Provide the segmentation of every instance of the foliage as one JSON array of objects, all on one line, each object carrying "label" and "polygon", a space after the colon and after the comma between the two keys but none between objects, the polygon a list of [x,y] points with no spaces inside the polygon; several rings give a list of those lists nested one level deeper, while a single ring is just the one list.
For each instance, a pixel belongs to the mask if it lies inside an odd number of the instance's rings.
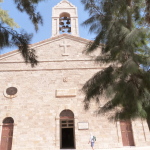
[{"label": "foliage", "polygon": [[17,27],[19,26],[15,23],[13,19],[9,17],[8,12],[0,8],[0,16],[1,22],[2,22],[10,26],[11,27]]},{"label": "foliage", "polygon": [[95,61],[100,64],[105,63],[107,67],[95,74],[92,78],[87,81],[83,87],[83,91],[86,95],[84,100],[85,108],[89,108],[91,100],[100,101],[103,96],[107,96],[108,101],[106,103],[102,108],[98,106],[98,113],[114,112],[109,119],[129,119],[142,118],[147,119],[150,115],[150,50],[149,46],[150,28],[149,30],[150,22],[150,0],[82,0],[86,10],[89,12],[90,18],[85,21],[83,25],[90,27],[90,32],[95,32],[97,35],[94,41],[89,43],[85,52],[90,53],[97,49],[100,45],[101,42],[102,50],[100,55],[96,57]]},{"label": "foliage", "polygon": [[[37,56],[35,55],[35,51],[34,49],[30,49],[29,46],[32,36],[31,34],[27,34],[24,30],[20,33],[13,29],[18,26],[14,21],[11,17],[10,19],[8,12],[0,8],[0,49],[4,48],[5,47],[17,46],[22,55],[25,60],[26,63],[31,63],[31,65],[32,67],[36,65],[38,61],[37,60]],[[42,18],[39,12],[36,12],[36,8],[38,3],[45,0],[13,0],[16,5],[16,8],[21,12],[26,12],[32,22],[34,26],[36,31],[38,30],[38,24],[42,24]],[[0,2],[3,2],[3,0],[0,0]]]},{"label": "foliage", "polygon": [[29,15],[29,19],[31,20],[34,25],[36,30],[38,30],[38,24],[41,23],[42,25],[42,18],[39,12],[36,12],[36,8],[38,3],[42,1],[46,1],[44,0],[14,0],[15,3],[17,8],[20,12],[25,12]]}]

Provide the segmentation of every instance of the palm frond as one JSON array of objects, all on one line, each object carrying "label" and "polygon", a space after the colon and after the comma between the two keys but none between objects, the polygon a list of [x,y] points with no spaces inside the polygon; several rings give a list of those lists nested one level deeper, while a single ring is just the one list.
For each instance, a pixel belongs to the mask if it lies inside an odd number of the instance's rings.
[{"label": "palm frond", "polygon": [[30,49],[30,47],[29,46],[32,35],[28,34],[24,32],[23,32],[20,34],[19,34],[14,30],[10,28],[2,27],[4,26],[0,25],[0,47],[1,49],[5,47],[8,47],[17,46],[19,51],[20,51],[26,63],[30,63],[33,68],[36,64],[37,66],[38,61],[37,60],[37,56],[35,55],[35,51],[34,49]]}]

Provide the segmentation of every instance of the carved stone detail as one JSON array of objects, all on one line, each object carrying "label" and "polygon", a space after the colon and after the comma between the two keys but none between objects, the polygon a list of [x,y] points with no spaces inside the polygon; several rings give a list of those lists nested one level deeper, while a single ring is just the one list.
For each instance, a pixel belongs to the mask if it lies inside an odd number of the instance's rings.
[{"label": "carved stone detail", "polygon": [[64,39],[63,44],[60,44],[60,47],[64,47],[64,54],[63,52],[62,56],[68,56],[70,54],[68,53],[67,52],[67,47],[70,47],[72,45],[67,44],[65,40]]},{"label": "carved stone detail", "polygon": [[68,78],[64,77],[66,78],[63,78],[63,82],[68,82]]}]

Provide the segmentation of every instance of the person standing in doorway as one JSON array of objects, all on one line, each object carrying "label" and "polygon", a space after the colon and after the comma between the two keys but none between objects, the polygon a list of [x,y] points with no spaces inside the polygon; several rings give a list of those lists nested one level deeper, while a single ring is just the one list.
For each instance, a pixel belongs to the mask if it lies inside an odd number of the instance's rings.
[{"label": "person standing in doorway", "polygon": [[90,137],[89,142],[91,144],[92,150],[94,150],[94,144],[96,140],[96,138],[92,135],[94,134],[90,133]]}]

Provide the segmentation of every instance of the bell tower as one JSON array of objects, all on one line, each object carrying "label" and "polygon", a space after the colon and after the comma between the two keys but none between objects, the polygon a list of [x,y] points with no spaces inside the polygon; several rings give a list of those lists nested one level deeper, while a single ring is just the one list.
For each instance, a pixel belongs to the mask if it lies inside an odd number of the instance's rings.
[{"label": "bell tower", "polygon": [[52,12],[52,37],[65,33],[70,34],[75,36],[79,36],[78,25],[78,21],[77,8],[73,5],[67,0],[63,0],[55,6],[53,7]]}]

